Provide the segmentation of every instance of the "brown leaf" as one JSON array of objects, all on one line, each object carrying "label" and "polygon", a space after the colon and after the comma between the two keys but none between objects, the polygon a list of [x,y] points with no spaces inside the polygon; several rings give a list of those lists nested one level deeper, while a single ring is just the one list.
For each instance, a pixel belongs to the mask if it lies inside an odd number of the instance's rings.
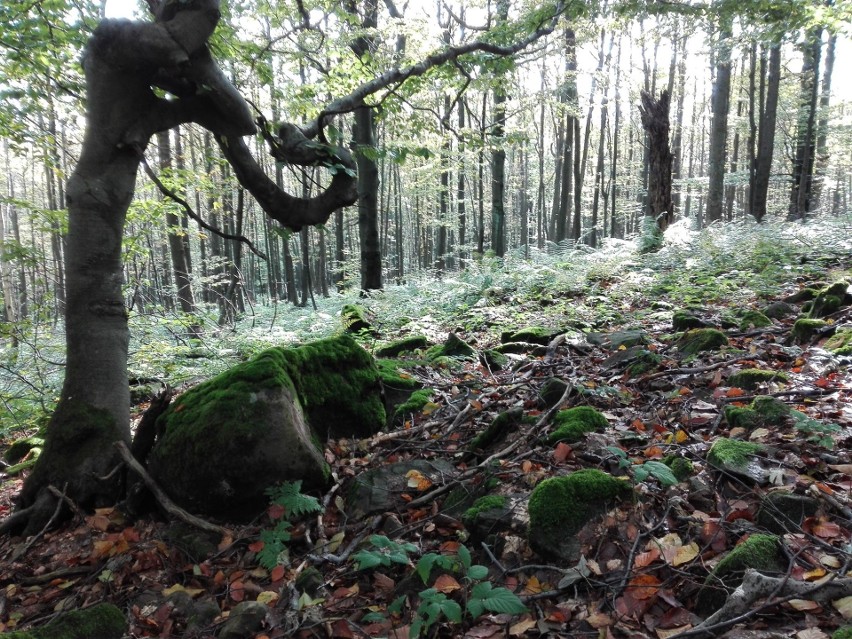
[{"label": "brown leaf", "polygon": [[433,587],[438,591],[447,594],[461,589],[461,586],[455,578],[448,574],[442,574],[434,581]]}]

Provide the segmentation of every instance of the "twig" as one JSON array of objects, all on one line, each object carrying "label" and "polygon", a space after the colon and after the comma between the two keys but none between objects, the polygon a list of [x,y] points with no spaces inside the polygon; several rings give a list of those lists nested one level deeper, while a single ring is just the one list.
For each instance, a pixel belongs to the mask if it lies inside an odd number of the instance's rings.
[{"label": "twig", "polygon": [[502,564],[491,551],[487,544],[483,541],[481,542],[481,546],[489,557],[494,565],[500,570],[501,577],[507,573],[506,568]]},{"label": "twig", "polygon": [[642,539],[650,535],[666,522],[672,506],[670,501],[663,515],[656,524],[646,531],[642,531],[637,535],[628,557],[625,567],[625,571],[615,595],[616,598],[626,589],[632,572],[632,568],[639,545]]},{"label": "twig", "polygon": [[644,382],[663,377],[681,374],[697,374],[721,368],[740,361],[754,359],[754,355],[742,356],[721,362],[714,363],[706,366],[690,368],[680,368],[670,369],[646,375],[639,378],[637,382]]},{"label": "twig", "polygon": [[162,507],[171,515],[178,519],[199,529],[225,536],[230,536],[230,530],[204,520],[189,513],[175,504],[165,493],[135,458],[126,444],[118,440],[114,445],[129,468],[141,477],[146,486],[153,494]]},{"label": "twig", "polygon": [[317,563],[322,563],[327,562],[339,565],[347,561],[349,557],[358,545],[362,542],[365,537],[376,529],[382,517],[380,515],[374,517],[366,528],[353,539],[340,555],[336,555],[329,553],[321,555],[313,554],[306,554],[307,558]]}]

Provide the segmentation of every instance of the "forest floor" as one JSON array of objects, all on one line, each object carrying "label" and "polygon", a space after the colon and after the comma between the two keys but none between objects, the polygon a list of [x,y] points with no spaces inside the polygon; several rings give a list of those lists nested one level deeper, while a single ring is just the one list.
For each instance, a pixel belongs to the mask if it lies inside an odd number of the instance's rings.
[{"label": "forest floor", "polygon": [[[160,517],[130,522],[115,508],[77,514],[71,521],[31,539],[0,539],[0,631],[45,624],[59,612],[108,600],[126,611],[132,637],[212,637],[237,603],[254,600],[267,604],[270,612],[252,637],[410,637],[411,623],[419,618],[425,637],[688,637],[697,636],[825,638],[852,618],[852,589],[847,588],[852,550],[852,376],[849,357],[835,357],[822,348],[824,336],[797,346],[789,340],[795,314],[764,327],[725,327],[729,345],[684,359],[676,349],[671,312],[688,302],[684,280],[666,290],[642,285],[643,270],[597,279],[593,286],[572,294],[492,292],[487,304],[467,308],[447,329],[480,349],[498,344],[498,327],[553,323],[557,306],[586,303],[613,304],[608,322],[591,328],[604,335],[626,329],[642,331],[646,349],[661,358],[649,372],[629,375],[606,339],[552,342],[550,348],[511,356],[509,365],[498,372],[474,360],[439,369],[415,363],[406,373],[434,391],[430,402],[397,429],[365,441],[330,441],[325,452],[338,483],[322,499],[323,513],[294,525],[287,564],[269,571],[259,565],[260,533],[275,526],[267,516],[203,547],[190,542]],[[444,513],[443,502],[454,479],[435,480],[408,472],[391,510],[372,517],[349,517],[341,497],[357,475],[391,462],[446,459],[475,483],[498,483],[498,494],[527,494],[543,478],[596,467],[633,480],[638,498],[614,508],[580,536],[582,561],[573,566],[549,562],[532,551],[520,531],[496,527],[491,534],[470,536],[460,517]],[[767,493],[783,488],[814,500],[817,509],[780,537],[787,561],[770,588],[700,633],[695,600],[710,571],[740,542],[765,529],[757,514]],[[810,286],[850,278],[849,263],[832,259],[780,284],[770,295],[751,293],[720,272],[690,283],[694,292],[717,289],[690,307],[707,324],[723,328],[731,313],[762,308]],[[554,376],[569,385],[561,406],[590,405],[604,413],[611,427],[575,443],[546,444],[536,423],[548,410],[541,404],[541,386]],[[805,416],[779,426],[744,428],[727,423],[725,406],[747,406],[756,395],[772,395]],[[721,437],[747,440],[762,446],[754,459],[761,475],[751,479],[722,471],[707,462],[707,451]],[[453,622],[457,603],[467,611],[477,582],[511,590],[528,610],[514,615],[492,611]],[[461,558],[467,548],[488,576],[442,572],[429,594],[414,565],[428,552]],[[466,455],[466,445],[501,413],[518,407],[526,417],[503,441],[481,455]],[[674,454],[692,462],[691,477],[674,485],[635,469]],[[754,367],[786,374],[747,390],[727,383],[733,373]],[[18,476],[2,481],[0,517],[9,513],[22,479]],[[193,627],[188,600],[216,604],[208,625]],[[304,595],[297,592],[291,582],[310,567],[320,571]],[[850,324],[850,306],[829,317],[832,327]],[[633,277],[631,297],[618,289]],[[672,272],[670,282],[690,278]]]}]

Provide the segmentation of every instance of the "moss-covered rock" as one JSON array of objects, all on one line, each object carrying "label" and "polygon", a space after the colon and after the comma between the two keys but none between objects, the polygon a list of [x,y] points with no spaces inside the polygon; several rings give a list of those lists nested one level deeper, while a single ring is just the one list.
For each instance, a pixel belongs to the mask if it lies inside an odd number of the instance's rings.
[{"label": "moss-covered rock", "polygon": [[547,346],[542,345],[529,342],[508,342],[496,346],[493,350],[503,355],[510,354],[527,354],[535,356],[544,356],[547,352]]},{"label": "moss-covered rock", "polygon": [[818,319],[800,318],[795,322],[791,331],[790,341],[795,344],[806,344],[812,341],[819,331],[829,325],[826,321]]},{"label": "moss-covered rock", "polygon": [[542,345],[546,346],[563,331],[537,326],[533,326],[514,331],[505,331],[501,333],[500,341],[504,344],[512,342],[524,342]]},{"label": "moss-covered rock", "polygon": [[470,508],[466,510],[462,518],[466,526],[470,527],[474,525],[479,517],[485,512],[491,510],[503,510],[506,504],[506,498],[501,495],[486,495],[476,500]]},{"label": "moss-covered rock", "polygon": [[554,430],[548,435],[547,440],[551,444],[562,441],[570,443],[578,441],[587,433],[603,431],[608,425],[608,421],[602,413],[589,406],[579,406],[557,412],[553,420]]},{"label": "moss-covered rock", "polygon": [[396,357],[404,353],[425,349],[428,345],[428,341],[425,336],[417,335],[413,335],[389,343],[379,347],[375,351],[376,356],[382,358]]},{"label": "moss-covered rock", "polygon": [[413,489],[409,484],[410,478],[416,473],[428,479],[432,486],[440,486],[454,482],[459,472],[453,464],[443,459],[414,459],[370,468],[354,477],[342,494],[346,504],[346,513],[349,518],[361,518],[372,514],[393,511],[403,508],[406,502],[405,497],[412,494]]},{"label": "moss-covered rock", "polygon": [[430,401],[434,392],[430,389],[422,389],[412,392],[407,400],[401,404],[397,406],[394,412],[394,421],[400,421],[413,415],[419,414]]},{"label": "moss-covered rock", "polygon": [[852,639],[852,626],[846,626],[839,628],[832,634],[831,639]]},{"label": "moss-covered rock", "polygon": [[444,344],[436,345],[430,348],[426,352],[426,359],[434,362],[439,363],[454,359],[462,359],[471,360],[476,359],[476,350],[460,338],[454,333],[449,333],[447,339]]},{"label": "moss-covered rock", "polygon": [[[10,464],[16,464],[28,457],[37,457],[45,443],[43,437],[35,435],[30,436],[18,439],[11,443],[9,447],[5,452],[3,456],[4,460]],[[33,451],[36,451],[33,456]]]},{"label": "moss-covered rock", "polygon": [[808,313],[809,317],[813,319],[825,317],[835,312],[844,306],[848,305],[852,299],[848,292],[850,285],[846,282],[837,282],[822,290],[814,299]]},{"label": "moss-covered rock", "polygon": [[364,307],[358,304],[345,304],[341,310],[341,318],[344,330],[348,333],[352,334],[369,335],[374,337],[378,335],[378,331],[374,328],[373,321],[368,310]]},{"label": "moss-covered rock", "polygon": [[632,495],[632,488],[627,482],[595,469],[584,469],[565,476],[549,478],[538,484],[531,494],[528,505],[529,517],[529,541],[535,551],[545,556],[558,558],[570,563],[578,561],[581,546],[575,535],[593,518],[605,512],[611,505]]},{"label": "moss-covered rock", "polygon": [[745,331],[751,328],[759,328],[771,326],[773,325],[772,320],[763,313],[755,310],[749,310],[742,314],[739,323],[739,329]]},{"label": "moss-covered rock", "polygon": [[698,594],[696,604],[699,614],[707,615],[721,607],[729,594],[741,584],[746,570],[751,569],[771,572],[782,571],[786,566],[779,538],[773,535],[754,534],[737,546],[720,561],[708,577]]},{"label": "moss-covered rock", "polygon": [[755,443],[719,437],[707,453],[707,460],[710,465],[720,471],[759,483],[765,483],[767,479],[767,472],[756,457],[757,454],[763,451],[763,447]]},{"label": "moss-covered rock", "polygon": [[523,418],[523,409],[516,407],[497,415],[488,426],[471,441],[469,448],[471,452],[479,450],[483,450],[502,440],[516,427],[520,424]]},{"label": "moss-covered rock", "polygon": [[120,639],[126,634],[127,624],[124,614],[116,606],[106,603],[102,603],[85,609],[64,613],[45,626],[26,631],[16,631],[0,635],[5,639]]},{"label": "moss-covered rock", "polygon": [[759,423],[759,417],[755,411],[748,407],[740,407],[729,405],[724,407],[724,415],[728,425],[732,428],[742,428],[749,430],[757,427]]},{"label": "moss-covered rock", "polygon": [[686,331],[691,329],[704,328],[710,327],[711,325],[698,317],[692,312],[684,310],[677,310],[673,313],[672,320],[672,324],[673,330],[677,332]]},{"label": "moss-covered rock", "polygon": [[729,386],[740,388],[746,390],[756,390],[761,384],[773,382],[778,383],[785,383],[789,382],[789,376],[785,373],[781,371],[756,369],[743,369],[731,375],[728,380]]},{"label": "moss-covered rock", "polygon": [[782,301],[776,301],[769,304],[763,308],[762,312],[767,318],[781,320],[796,315],[798,311],[792,304]]},{"label": "moss-covered rock", "polygon": [[791,411],[789,406],[777,398],[770,396],[758,396],[751,402],[751,408],[759,415],[762,425],[780,425],[782,421],[790,415]]},{"label": "moss-covered rock", "polygon": [[852,329],[844,328],[839,330],[823,344],[823,347],[836,355],[852,355]]},{"label": "moss-covered rock", "polygon": [[556,405],[564,395],[568,387],[567,383],[558,377],[549,377],[542,385],[539,391],[539,398],[544,407],[550,408]]},{"label": "moss-covered rock", "polygon": [[301,479],[306,488],[324,486],[329,474],[317,436],[330,432],[367,437],[385,426],[385,416],[378,373],[373,358],[349,336],[343,335],[294,348],[273,348],[244,363],[230,369],[178,397],[159,420],[163,433],[150,456],[150,471],[178,504],[192,511],[235,520],[251,519],[267,505],[264,488],[283,481]]},{"label": "moss-covered rock", "polygon": [[804,302],[809,302],[814,300],[819,293],[819,289],[811,287],[806,287],[786,297],[783,301],[793,304],[800,304]]},{"label": "moss-covered rock", "polygon": [[677,343],[677,346],[682,355],[687,356],[695,355],[700,352],[718,350],[729,343],[727,337],[720,330],[709,328],[700,328],[688,331],[681,336]]},{"label": "moss-covered rock", "polygon": [[509,358],[502,353],[494,349],[485,349],[480,354],[479,359],[481,364],[485,367],[491,370],[501,370],[507,366],[509,362]]}]

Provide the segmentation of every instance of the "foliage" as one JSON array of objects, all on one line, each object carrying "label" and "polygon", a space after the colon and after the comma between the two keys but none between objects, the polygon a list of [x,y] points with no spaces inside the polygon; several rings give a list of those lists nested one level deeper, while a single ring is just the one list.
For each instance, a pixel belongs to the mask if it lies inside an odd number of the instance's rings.
[{"label": "foliage", "polygon": [[648,460],[636,465],[629,459],[625,450],[614,446],[609,446],[605,449],[615,455],[618,460],[619,467],[630,472],[634,481],[638,483],[646,482],[650,477],[654,477],[664,486],[673,486],[683,479],[680,474],[692,472],[682,464],[674,461],[670,464],[652,460]]},{"label": "foliage", "polygon": [[417,547],[413,544],[396,542],[383,535],[373,535],[368,539],[372,548],[363,549],[353,555],[358,571],[381,566],[388,567],[393,564],[410,565],[409,555],[417,551]]},{"label": "foliage", "polygon": [[292,482],[284,482],[278,485],[267,488],[266,493],[270,498],[270,511],[276,514],[277,523],[274,528],[261,531],[260,540],[263,544],[257,555],[257,560],[260,565],[269,570],[282,563],[282,557],[286,556],[287,549],[286,544],[291,538],[290,531],[295,520],[306,515],[321,511],[322,507],[316,498],[301,493],[301,480]]}]

